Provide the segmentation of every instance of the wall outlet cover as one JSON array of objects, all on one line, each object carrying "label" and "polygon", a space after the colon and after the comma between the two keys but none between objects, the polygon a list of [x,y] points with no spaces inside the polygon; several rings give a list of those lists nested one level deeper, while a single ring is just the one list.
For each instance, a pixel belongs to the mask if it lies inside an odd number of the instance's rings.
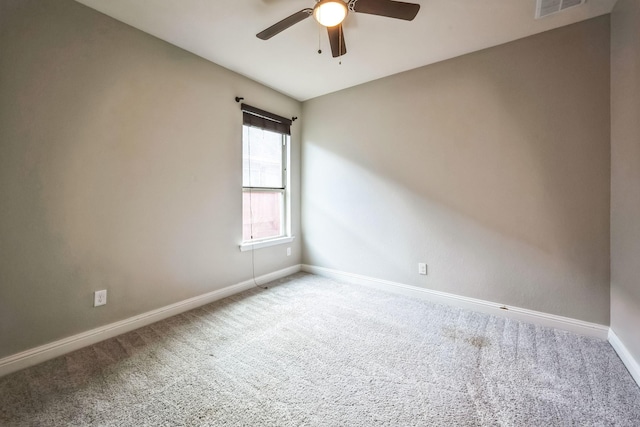
[{"label": "wall outlet cover", "polygon": [[94,294],[94,307],[105,305],[107,302],[107,290],[99,290],[101,291],[96,291]]},{"label": "wall outlet cover", "polygon": [[427,275],[427,264],[425,263],[419,263],[419,274],[423,275]]}]

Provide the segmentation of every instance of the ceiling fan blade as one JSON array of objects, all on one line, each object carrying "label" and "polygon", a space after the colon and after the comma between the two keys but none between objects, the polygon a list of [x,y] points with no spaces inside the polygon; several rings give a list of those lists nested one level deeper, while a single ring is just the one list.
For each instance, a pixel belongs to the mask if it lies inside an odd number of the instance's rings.
[{"label": "ceiling fan blade", "polygon": [[295,13],[273,25],[259,33],[255,36],[263,40],[267,40],[288,28],[309,17],[313,13],[313,9],[307,8]]},{"label": "ceiling fan blade", "polygon": [[331,27],[327,27],[328,34],[332,53],[333,58],[346,54],[346,46],[344,38],[344,32],[341,24]]},{"label": "ceiling fan blade", "polygon": [[370,14],[410,21],[414,19],[420,8],[420,4],[402,2],[390,0],[357,0],[353,7],[355,12]]}]

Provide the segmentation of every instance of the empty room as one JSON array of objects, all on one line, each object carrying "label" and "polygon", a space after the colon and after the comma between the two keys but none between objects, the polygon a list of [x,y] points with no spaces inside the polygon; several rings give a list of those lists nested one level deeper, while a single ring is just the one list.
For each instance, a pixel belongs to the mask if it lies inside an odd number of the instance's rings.
[{"label": "empty room", "polygon": [[0,426],[640,426],[640,1],[634,0],[109,0],[0,0]]}]

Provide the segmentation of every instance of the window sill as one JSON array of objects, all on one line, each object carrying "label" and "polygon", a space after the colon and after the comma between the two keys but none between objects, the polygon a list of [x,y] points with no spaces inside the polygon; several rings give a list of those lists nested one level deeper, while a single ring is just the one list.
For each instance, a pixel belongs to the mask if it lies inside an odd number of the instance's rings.
[{"label": "window sill", "polygon": [[240,246],[240,250],[241,252],[257,249],[288,243],[292,242],[295,238],[295,236],[284,236],[286,237],[281,237],[273,239],[265,240],[252,243],[242,243]]}]

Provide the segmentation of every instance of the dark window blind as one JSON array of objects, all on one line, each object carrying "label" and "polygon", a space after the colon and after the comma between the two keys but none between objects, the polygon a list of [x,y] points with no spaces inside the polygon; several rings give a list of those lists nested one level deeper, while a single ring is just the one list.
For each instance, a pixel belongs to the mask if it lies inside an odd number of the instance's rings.
[{"label": "dark window blind", "polygon": [[252,106],[245,104],[241,104],[241,108],[243,112],[243,124],[249,126],[255,127],[274,132],[289,135],[291,134],[290,128],[292,123],[292,120],[280,116]]}]

